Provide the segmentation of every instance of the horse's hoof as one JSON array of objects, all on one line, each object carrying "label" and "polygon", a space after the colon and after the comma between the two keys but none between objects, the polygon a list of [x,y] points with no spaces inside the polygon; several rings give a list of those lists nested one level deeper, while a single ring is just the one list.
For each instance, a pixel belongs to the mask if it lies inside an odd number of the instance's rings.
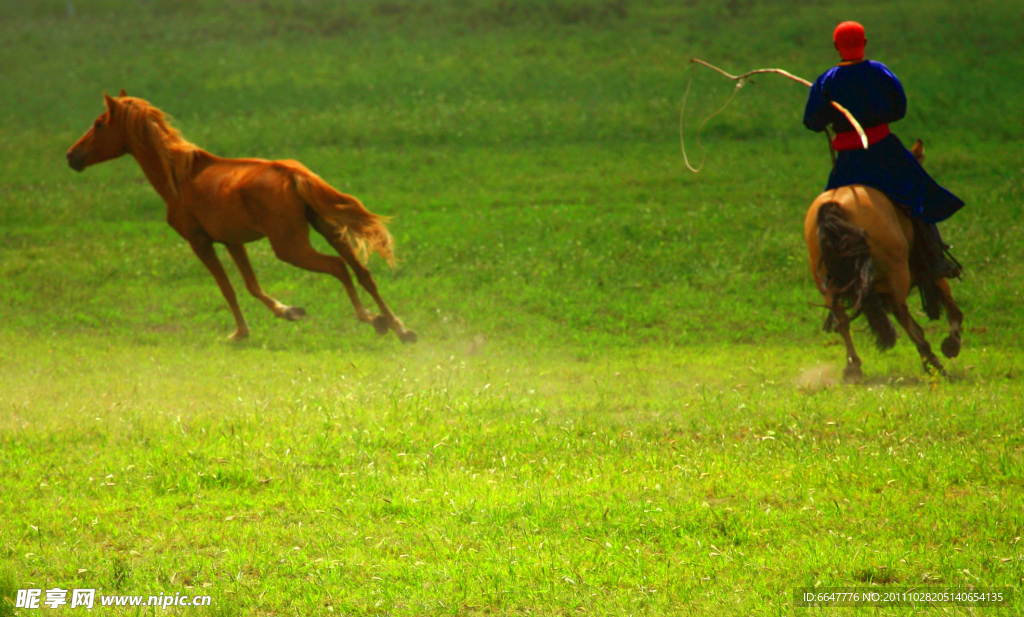
[{"label": "horse's hoof", "polygon": [[237,330],[233,334],[229,335],[228,340],[235,342],[243,341],[248,338],[249,334],[248,330]]},{"label": "horse's hoof", "polygon": [[407,330],[399,334],[399,337],[402,342],[407,344],[416,343],[418,339],[416,333],[410,330]]},{"label": "horse's hoof", "polygon": [[372,319],[371,322],[376,332],[380,335],[384,335],[388,333],[389,329],[389,320],[383,315],[378,315]]},{"label": "horse's hoof", "polygon": [[298,321],[304,319],[307,315],[306,311],[300,307],[290,307],[285,310],[281,316],[284,319],[290,321]]},{"label": "horse's hoof", "polygon": [[844,382],[851,384],[859,384],[863,377],[862,371],[859,366],[847,366],[844,370]]},{"label": "horse's hoof", "polygon": [[932,358],[923,361],[923,367],[925,372],[930,375],[937,374],[943,377],[949,377],[943,366],[936,359]]},{"label": "horse's hoof", "polygon": [[941,352],[948,358],[954,358],[959,356],[961,344],[959,339],[950,335],[941,343]]}]

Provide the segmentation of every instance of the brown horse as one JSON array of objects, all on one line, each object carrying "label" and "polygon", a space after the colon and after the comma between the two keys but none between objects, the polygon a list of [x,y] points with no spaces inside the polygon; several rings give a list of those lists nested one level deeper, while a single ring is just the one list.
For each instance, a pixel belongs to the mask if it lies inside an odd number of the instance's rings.
[{"label": "brown horse", "polygon": [[[416,334],[406,328],[383,301],[365,263],[373,251],[392,264],[392,238],[385,226],[387,219],[369,212],[357,198],[338,192],[296,160],[229,159],[215,156],[184,140],[178,131],[169,125],[163,112],[140,98],[128,97],[124,91],[115,99],[104,94],[107,109],[67,152],[68,163],[75,171],[131,153],[167,206],[167,221],[186,241],[216,281],[233,314],[237,326],[231,340],[245,339],[250,331],[237,303],[233,288],[214,249],[214,243],[224,243],[240,271],[249,292],[267,306],[277,317],[292,321],[305,317],[304,309],[284,305],[262,291],[253,271],[244,244],[267,236],[277,257],[300,268],[333,275],[344,285],[359,321],[371,323],[380,335],[392,329],[403,342],[416,342]],[[346,265],[380,308],[380,315],[374,316],[362,305]],[[328,241],[341,257],[325,255],[313,249],[309,241],[310,225]]]},{"label": "brown horse", "polygon": [[[850,318],[845,308],[852,308],[855,317],[863,312],[876,338],[879,349],[889,349],[895,344],[896,332],[886,313],[892,313],[917,347],[926,371],[945,372],[907,306],[907,298],[912,287],[919,284],[936,289],[940,297],[931,318],[938,318],[940,309],[945,308],[951,332],[940,347],[947,358],[956,357],[960,352],[962,313],[953,299],[946,279],[928,280],[911,267],[914,232],[912,221],[896,208],[884,193],[867,186],[852,185],[824,192],[812,203],[805,220],[805,238],[808,248],[811,272],[830,312],[826,325],[826,331],[838,330],[846,344],[847,362],[844,373],[847,380],[856,381],[862,377],[861,361],[855,350],[850,333]],[[921,162],[924,158],[922,141],[918,140],[910,150]]]}]

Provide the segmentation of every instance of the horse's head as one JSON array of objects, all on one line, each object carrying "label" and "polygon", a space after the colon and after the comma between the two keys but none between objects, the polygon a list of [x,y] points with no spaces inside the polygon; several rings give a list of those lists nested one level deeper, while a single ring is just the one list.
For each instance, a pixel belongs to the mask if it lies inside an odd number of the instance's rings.
[{"label": "horse's head", "polygon": [[[69,166],[77,171],[83,171],[86,167],[122,156],[128,152],[128,141],[123,122],[119,121],[124,112],[120,102],[104,93],[106,109],[94,122],[92,127],[80,138],[73,145],[66,154]],[[122,90],[120,96],[123,97],[127,94]]]},{"label": "horse's head", "polygon": [[910,151],[920,164],[924,164],[923,163],[925,159],[923,142],[921,139],[917,139],[911,148]]}]

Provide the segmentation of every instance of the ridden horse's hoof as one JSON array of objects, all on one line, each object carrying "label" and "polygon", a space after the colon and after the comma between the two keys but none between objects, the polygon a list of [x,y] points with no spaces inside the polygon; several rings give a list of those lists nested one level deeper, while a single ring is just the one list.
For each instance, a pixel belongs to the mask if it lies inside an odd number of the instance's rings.
[{"label": "ridden horse's hoof", "polygon": [[852,384],[857,384],[862,380],[863,376],[860,366],[847,366],[844,370],[844,382]]},{"label": "ridden horse's hoof", "polygon": [[959,338],[951,336],[949,336],[941,343],[941,351],[946,357],[951,359],[959,356],[961,344]]},{"label": "ridden horse's hoof", "polygon": [[383,315],[378,315],[372,319],[371,322],[376,332],[380,335],[386,335],[389,331],[389,320]]},{"label": "ridden horse's hoof", "polygon": [[399,337],[402,342],[407,344],[416,343],[418,338],[415,332],[410,330],[407,330],[399,334]]},{"label": "ridden horse's hoof", "polygon": [[949,377],[943,366],[936,359],[932,358],[923,360],[923,366],[924,370],[928,375],[937,374],[943,377]]},{"label": "ridden horse's hoof", "polygon": [[228,340],[235,342],[243,341],[248,338],[249,334],[248,330],[237,330],[233,334],[229,335]]},{"label": "ridden horse's hoof", "polygon": [[306,311],[300,307],[289,307],[282,313],[281,317],[286,320],[291,321],[298,321],[304,319],[307,315]]}]

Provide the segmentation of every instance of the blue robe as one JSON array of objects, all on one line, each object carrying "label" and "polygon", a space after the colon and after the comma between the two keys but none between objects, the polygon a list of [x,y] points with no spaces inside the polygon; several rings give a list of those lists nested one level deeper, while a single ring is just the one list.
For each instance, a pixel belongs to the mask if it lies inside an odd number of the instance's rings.
[{"label": "blue robe", "polygon": [[[861,184],[873,187],[885,193],[909,215],[929,223],[937,223],[950,217],[964,205],[961,200],[936,183],[904,146],[895,134],[891,133],[867,149],[845,150],[838,153],[826,190],[852,184]],[[852,124],[829,102],[834,100],[849,110],[864,128],[894,122],[904,118],[906,111],[906,98],[901,84],[895,75],[882,63],[867,60],[855,64],[833,67],[820,76],[811,87],[803,121],[807,128],[820,133],[831,123],[836,132],[853,131]]]}]

